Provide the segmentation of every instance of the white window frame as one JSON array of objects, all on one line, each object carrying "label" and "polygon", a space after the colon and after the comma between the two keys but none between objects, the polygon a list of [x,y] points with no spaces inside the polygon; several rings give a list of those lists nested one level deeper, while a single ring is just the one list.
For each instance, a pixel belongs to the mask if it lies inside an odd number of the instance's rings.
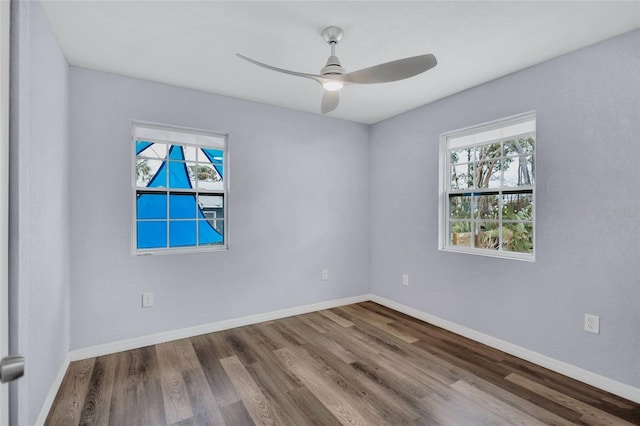
[{"label": "white window frame", "polygon": [[[536,136],[536,111],[516,115],[440,134],[439,167],[439,215],[438,250],[526,261],[535,261],[535,253],[537,249],[536,238],[537,227],[536,220],[535,181],[531,186],[487,188],[474,188],[466,190],[450,190],[450,175],[451,171],[449,150],[453,147],[458,149],[506,141],[515,137],[530,135]],[[503,251],[501,245],[497,250],[453,245],[449,242],[449,194],[462,193],[471,193],[475,194],[484,192],[500,194],[501,200],[503,192],[509,193],[514,191],[531,191],[532,200],[533,248],[533,253],[526,253]],[[500,207],[498,223],[501,231],[503,222],[502,217],[502,211]],[[535,163],[537,161],[537,138],[533,154]],[[500,246],[502,239],[502,232],[499,232]]]},{"label": "white window frame", "polygon": [[[225,251],[229,249],[229,181],[230,183],[228,133],[216,132],[200,129],[154,123],[143,121],[136,120],[132,121],[131,156],[132,219],[131,236],[131,252],[132,256],[160,255],[184,253],[195,253]],[[223,198],[224,244],[183,247],[174,247],[143,249],[137,249],[137,192],[142,189],[137,187],[136,164],[137,164],[136,141],[141,139],[149,142],[178,145],[189,147],[208,147],[220,149],[218,145],[212,146],[206,142],[212,138],[218,140],[223,139],[223,162],[224,174],[222,182],[223,186],[222,190],[208,190],[168,189],[158,190],[159,193],[192,193],[221,194]],[[150,130],[151,134],[156,133],[156,137],[138,137],[139,128]],[[169,241],[170,235],[168,230],[167,235],[167,241]]]}]

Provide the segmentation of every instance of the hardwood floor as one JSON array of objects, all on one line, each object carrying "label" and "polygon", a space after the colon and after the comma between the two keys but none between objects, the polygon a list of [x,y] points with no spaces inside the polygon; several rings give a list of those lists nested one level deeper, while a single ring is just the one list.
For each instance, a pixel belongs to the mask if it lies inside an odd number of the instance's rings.
[{"label": "hardwood floor", "polygon": [[610,394],[373,303],[357,304],[224,331],[71,363],[46,422],[50,425],[96,424],[101,425],[250,425],[254,424],[281,425],[542,425],[617,425],[640,424],[640,405]]}]

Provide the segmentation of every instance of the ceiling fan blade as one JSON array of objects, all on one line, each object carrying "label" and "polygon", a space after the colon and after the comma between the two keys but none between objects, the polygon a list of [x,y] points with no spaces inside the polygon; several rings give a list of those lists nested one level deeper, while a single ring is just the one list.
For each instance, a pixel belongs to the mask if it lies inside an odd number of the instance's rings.
[{"label": "ceiling fan blade", "polygon": [[332,111],[336,109],[339,103],[340,98],[339,91],[331,91],[325,90],[323,96],[321,104],[321,112],[324,114]]},{"label": "ceiling fan blade", "polygon": [[247,57],[238,53],[236,55],[240,58],[245,60],[256,65],[275,71],[291,75],[312,79],[317,81],[321,84],[328,79],[321,77],[323,76],[316,75],[297,72],[284,69],[265,64]]},{"label": "ceiling fan blade", "polygon": [[390,82],[409,78],[426,71],[437,65],[437,61],[434,55],[427,54],[393,61],[374,66],[346,74],[342,76],[341,80],[345,82],[359,84],[369,84]]}]

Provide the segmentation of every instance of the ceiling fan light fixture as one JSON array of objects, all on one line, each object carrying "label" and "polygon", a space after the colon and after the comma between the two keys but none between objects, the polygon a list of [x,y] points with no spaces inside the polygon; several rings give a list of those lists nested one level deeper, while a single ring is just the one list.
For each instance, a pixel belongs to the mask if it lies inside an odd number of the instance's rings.
[{"label": "ceiling fan light fixture", "polygon": [[333,80],[328,80],[330,81],[325,81],[323,84],[323,88],[328,91],[338,91],[342,89],[343,87],[343,83],[339,81]]}]

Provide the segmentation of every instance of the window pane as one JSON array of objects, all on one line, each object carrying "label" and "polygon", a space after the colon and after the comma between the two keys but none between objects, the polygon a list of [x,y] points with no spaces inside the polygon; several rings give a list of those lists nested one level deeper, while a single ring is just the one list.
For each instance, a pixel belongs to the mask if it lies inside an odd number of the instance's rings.
[{"label": "window pane", "polygon": [[484,161],[500,157],[501,155],[501,145],[498,141],[498,143],[488,144],[475,147],[476,161]]},{"label": "window pane", "polygon": [[478,163],[476,167],[475,180],[476,187],[481,188],[497,188],[501,186],[501,177],[500,168],[501,160],[495,160],[488,162],[484,162]]},{"label": "window pane", "polygon": [[168,145],[160,143],[151,143],[143,141],[136,141],[136,152],[139,157],[146,157],[156,159],[165,159],[167,155]]},{"label": "window pane", "polygon": [[532,137],[528,137],[526,138],[520,138],[504,142],[503,147],[505,156],[511,156],[531,154],[535,151],[535,139]]},{"label": "window pane", "polygon": [[197,148],[189,146],[183,146],[183,151],[184,159],[188,162],[195,162],[197,158]]},{"label": "window pane", "polygon": [[136,219],[167,219],[167,196],[164,194],[154,194],[144,193],[142,194],[137,194],[136,207]]},{"label": "window pane", "polygon": [[163,248],[167,247],[167,225],[166,221],[142,221],[137,223],[137,249]]},{"label": "window pane", "polygon": [[463,221],[450,222],[450,244],[454,246],[458,246],[471,247],[472,236],[471,227],[471,222]]},{"label": "window pane", "polygon": [[223,181],[221,176],[213,165],[202,164],[198,164],[197,169],[198,187],[199,189],[218,190],[223,190]]},{"label": "window pane", "polygon": [[461,150],[454,150],[450,151],[450,164],[467,163],[473,162],[473,157],[474,151],[473,147]]},{"label": "window pane", "polygon": [[170,235],[170,247],[177,247],[196,246],[196,220],[184,220],[182,221],[170,221],[169,229]]},{"label": "window pane", "polygon": [[499,195],[495,194],[490,195],[482,195],[475,197],[475,218],[480,219],[489,219],[498,220],[499,216]]},{"label": "window pane", "polygon": [[[160,160],[156,160],[140,158],[136,158],[136,187],[149,187],[152,180],[153,180],[158,184],[162,183],[164,187],[164,182],[166,182],[166,176],[164,176],[166,169],[161,167],[164,161]],[[156,177],[157,174],[162,174],[160,175]]]},{"label": "window pane", "polygon": [[[220,150],[212,149],[202,149],[201,151],[202,155],[200,155],[199,160],[202,163],[209,165],[213,167],[221,182],[224,178],[224,151]],[[215,185],[208,183],[201,187],[209,189],[219,189],[218,186],[222,188],[221,184]],[[207,179],[206,182],[220,182],[214,178],[211,180]],[[212,187],[207,186],[209,185],[213,185]]]},{"label": "window pane", "polygon": [[187,167],[187,165],[183,162],[172,161],[168,162],[169,166],[169,188],[180,189],[187,189],[192,188],[191,181]]},{"label": "window pane", "polygon": [[487,222],[477,222],[475,229],[475,246],[478,248],[489,249],[493,249],[497,250],[499,247],[499,222],[495,221]]},{"label": "window pane", "polygon": [[519,222],[517,223],[503,223],[503,244],[502,248],[506,251],[526,253],[533,253],[533,223]]},{"label": "window pane", "polygon": [[199,218],[216,219],[224,218],[224,197],[221,195],[198,195],[198,204],[200,211]]},{"label": "window pane", "polygon": [[220,245],[224,243],[224,219],[214,219],[210,220],[199,220],[198,237],[198,245]]},{"label": "window pane", "polygon": [[463,165],[451,166],[451,178],[450,187],[452,190],[459,189],[465,189],[473,187],[473,164],[467,164]]},{"label": "window pane", "polygon": [[185,165],[189,179],[189,183],[191,188],[196,188],[197,184],[198,167],[196,163],[188,162]]},{"label": "window pane", "polygon": [[170,194],[169,209],[170,219],[196,219],[197,211],[195,199],[195,195],[189,194]]},{"label": "window pane", "polygon": [[503,194],[503,207],[502,216],[503,220],[507,220],[528,221],[533,219],[533,197],[531,193],[517,193],[513,194]]},{"label": "window pane", "polygon": [[534,167],[534,156],[511,157],[503,160],[505,162],[504,169],[504,186],[506,187],[527,186],[535,184]]},{"label": "window pane", "polygon": [[450,218],[457,219],[471,219],[471,196],[463,195],[450,195]]}]

